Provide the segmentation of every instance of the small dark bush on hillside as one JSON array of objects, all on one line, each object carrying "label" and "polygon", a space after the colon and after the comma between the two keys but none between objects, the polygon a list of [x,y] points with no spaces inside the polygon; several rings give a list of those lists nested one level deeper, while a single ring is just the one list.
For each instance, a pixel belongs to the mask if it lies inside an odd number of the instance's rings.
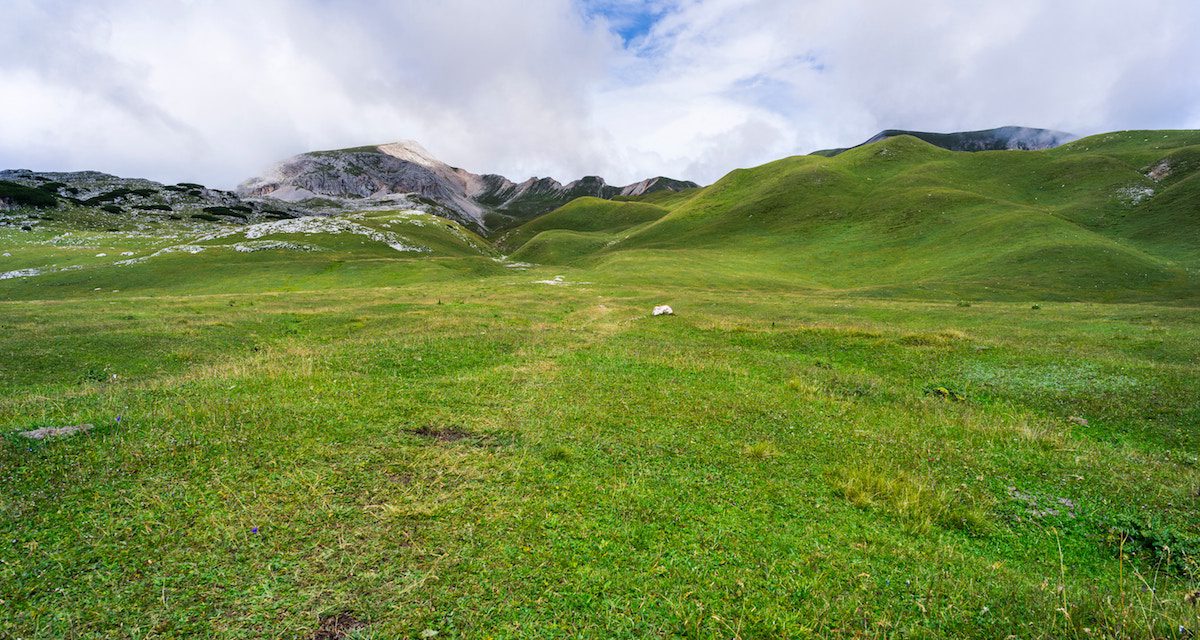
[{"label": "small dark bush on hillside", "polygon": [[36,188],[51,194],[56,194],[59,189],[65,187],[65,183],[59,182],[47,182],[37,186]]},{"label": "small dark bush on hillside", "polygon": [[111,213],[118,214],[124,211],[121,207],[116,205],[108,204],[100,207],[101,210]]},{"label": "small dark bush on hillside", "polygon": [[133,191],[127,188],[118,188],[107,192],[84,200],[83,204],[90,206],[95,206],[107,202],[109,202],[133,193]]},{"label": "small dark bush on hillside", "polygon": [[172,210],[170,206],[161,204],[151,204],[147,205],[140,205],[135,208],[145,210],[151,210],[170,211]]},{"label": "small dark bush on hillside", "polygon": [[82,382],[90,382],[101,383],[109,380],[110,378],[109,367],[91,366],[82,372],[81,376]]},{"label": "small dark bush on hillside", "polygon": [[246,219],[247,218],[246,214],[241,211],[235,210],[233,208],[222,206],[213,206],[202,209],[207,213],[220,216],[234,217],[242,219]]},{"label": "small dark bush on hillside", "polygon": [[294,218],[295,216],[289,213],[281,211],[275,210],[265,210],[262,212],[264,216],[280,219],[285,219]]},{"label": "small dark bush on hillside", "polygon": [[156,194],[158,192],[152,188],[140,188],[138,189],[133,189],[129,191],[131,194],[143,197],[148,197]]},{"label": "small dark bush on hillside", "polygon": [[189,196],[200,198],[203,195],[201,191],[196,190],[192,190],[187,192]]},{"label": "small dark bush on hillside", "polygon": [[187,187],[176,185],[163,186],[165,190],[169,190],[175,192],[184,192],[189,191]]},{"label": "small dark bush on hillside", "polygon": [[185,189],[192,190],[199,190],[204,189],[204,186],[200,184],[184,182],[180,182],[177,186]]},{"label": "small dark bush on hillside", "polygon": [[54,207],[58,204],[54,196],[39,189],[24,186],[18,183],[7,181],[0,181],[0,201],[16,206],[24,206],[40,208]]},{"label": "small dark bush on hillside", "polygon": [[198,213],[190,216],[191,218],[196,219],[204,220],[214,222],[221,220],[219,218],[213,215],[206,213]]}]

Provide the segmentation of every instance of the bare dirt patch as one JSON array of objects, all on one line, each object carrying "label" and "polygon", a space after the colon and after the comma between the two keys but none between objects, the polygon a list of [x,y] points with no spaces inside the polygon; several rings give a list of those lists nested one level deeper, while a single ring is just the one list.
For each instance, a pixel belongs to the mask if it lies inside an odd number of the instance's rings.
[{"label": "bare dirt patch", "polygon": [[412,433],[424,437],[440,442],[454,442],[472,438],[477,438],[476,434],[456,425],[443,425],[427,424],[412,430]]},{"label": "bare dirt patch", "polygon": [[315,633],[311,636],[312,640],[340,640],[346,638],[355,631],[365,628],[367,623],[346,612],[322,618],[319,626]]}]

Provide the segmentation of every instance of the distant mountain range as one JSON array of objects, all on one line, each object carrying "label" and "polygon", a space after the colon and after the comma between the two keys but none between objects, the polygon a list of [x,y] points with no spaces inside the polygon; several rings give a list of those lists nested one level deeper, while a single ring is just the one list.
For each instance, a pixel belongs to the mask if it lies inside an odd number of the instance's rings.
[{"label": "distant mountain range", "polygon": [[1076,139],[1076,135],[1052,130],[1012,126],[976,131],[944,133],[937,133],[892,129],[882,131],[864,142],[854,147],[820,150],[809,155],[832,157],[851,149],[903,135],[912,136],[947,150],[969,152],[1015,150],[1039,150],[1053,148]]},{"label": "distant mountain range", "polygon": [[246,181],[237,190],[242,197],[267,197],[295,203],[332,204],[357,208],[392,205],[399,198],[414,196],[425,205],[441,208],[443,215],[479,230],[504,228],[548,212],[578,197],[590,196],[608,199],[619,196],[637,196],[658,191],[677,191],[699,187],[694,182],[658,177],[623,186],[611,186],[598,176],[589,176],[564,184],[550,178],[532,178],[518,184],[497,174],[477,174],[443,163],[413,140],[381,145],[303,153],[281,162],[262,175]]},{"label": "distant mountain range", "polygon": [[[600,176],[588,176],[563,184],[551,178],[532,178],[518,183],[497,174],[477,174],[443,163],[414,141],[403,141],[389,144],[304,153],[278,163],[262,175],[243,182],[234,193],[190,183],[167,185],[136,178],[121,178],[93,171],[63,173],[16,170],[0,172],[0,208],[25,205],[49,207],[62,203],[151,215],[215,218],[233,222],[337,213],[349,210],[420,210],[457,221],[481,233],[498,234],[556,209],[580,197],[633,198],[661,192],[667,194],[700,188],[698,183],[659,176],[623,186],[610,185]],[[1074,139],[1074,135],[1051,130],[1020,127],[1004,127],[981,131],[938,133],[886,129],[855,148],[906,135],[950,151],[1038,150],[1056,147]],[[809,154],[831,158],[849,149],[830,149]]]}]

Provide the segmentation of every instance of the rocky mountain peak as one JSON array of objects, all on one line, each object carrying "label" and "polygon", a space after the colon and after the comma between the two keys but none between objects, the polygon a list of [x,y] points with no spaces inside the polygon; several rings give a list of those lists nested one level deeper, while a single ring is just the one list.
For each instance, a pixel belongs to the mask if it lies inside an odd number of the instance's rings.
[{"label": "rocky mountain peak", "polygon": [[677,190],[698,187],[696,183],[665,178],[652,178],[624,187],[611,186],[600,176],[586,176],[564,185],[551,178],[532,177],[519,184],[497,174],[477,174],[443,163],[416,141],[402,140],[382,145],[303,153],[278,163],[261,176],[249,179],[239,186],[238,193],[246,197],[271,198],[292,202],[335,200],[354,208],[394,208],[399,196],[410,196],[426,204],[435,213],[483,231],[505,227],[550,211],[577,197],[588,196],[610,198],[620,195],[637,195],[659,189]]}]

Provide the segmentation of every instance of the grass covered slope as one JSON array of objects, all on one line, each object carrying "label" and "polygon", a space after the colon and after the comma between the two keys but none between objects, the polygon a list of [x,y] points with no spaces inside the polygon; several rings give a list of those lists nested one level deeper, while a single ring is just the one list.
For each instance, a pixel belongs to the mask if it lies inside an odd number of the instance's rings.
[{"label": "grass covered slope", "polygon": [[[1,301],[0,428],[0,636],[34,638],[180,637],[314,637],[335,619],[360,627],[355,638],[417,637],[428,628],[445,637],[805,637],[849,633],[929,637],[1168,637],[1200,626],[1200,612],[1184,599],[1197,587],[1197,520],[1200,327],[1192,310],[1146,305],[1047,305],[896,302],[774,290],[585,285],[586,271],[566,270],[566,285],[540,284],[544,272],[324,291],[142,296],[104,292],[85,298]],[[93,432],[57,441],[28,442],[19,430],[81,423],[95,424]],[[650,318],[650,306],[673,303],[677,316]]]},{"label": "grass covered slope", "polygon": [[565,230],[581,232],[600,232],[612,234],[659,219],[669,211],[658,206],[637,202],[622,202],[590,197],[576,199],[560,208],[525,224],[502,237],[499,242],[502,246],[519,247],[539,233],[551,230]]},{"label": "grass covered slope", "polygon": [[664,278],[672,265],[704,264],[703,272],[683,268],[671,276],[709,283],[731,283],[745,277],[886,295],[1041,298],[1107,300],[1200,298],[1200,166],[1200,135],[1196,132],[1128,132],[1088,138],[1048,151],[955,153],[904,135],[854,149],[833,158],[810,156],[788,158],[755,168],[734,171],[713,185],[667,203],[670,214],[601,245],[563,234],[528,241],[543,255],[565,255],[595,263],[618,278],[640,275]]},{"label": "grass covered slope", "polygon": [[629,230],[654,221],[667,214],[667,209],[654,205],[637,202],[617,202],[596,198],[579,198],[552,212],[523,225],[499,238],[497,243],[500,247],[515,250],[511,257],[516,260],[548,264],[566,264],[580,256],[592,253],[628,234]]}]

